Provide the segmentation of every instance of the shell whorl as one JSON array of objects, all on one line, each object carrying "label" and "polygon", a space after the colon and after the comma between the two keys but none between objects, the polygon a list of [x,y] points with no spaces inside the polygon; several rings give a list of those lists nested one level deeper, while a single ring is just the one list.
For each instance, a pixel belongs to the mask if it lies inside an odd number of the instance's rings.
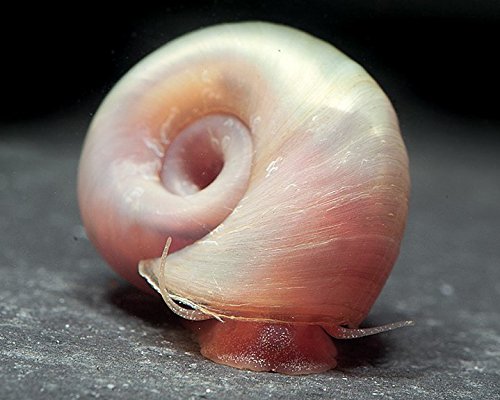
[{"label": "shell whorl", "polygon": [[[92,122],[83,152],[79,172],[79,203],[89,236],[110,264],[129,280],[136,283],[138,261],[160,256],[167,237],[172,237],[172,252],[167,258],[163,283],[170,292],[216,313],[233,318],[286,321],[356,326],[364,319],[383,286],[398,254],[407,214],[409,185],[408,160],[392,105],[374,80],[357,64],[330,45],[297,30],[273,24],[252,22],[217,26],[197,31],[171,42],[142,61],[126,75],[106,99]],[[160,262],[156,259],[146,264],[152,280],[158,282]],[[200,171],[209,177],[199,178]]]}]

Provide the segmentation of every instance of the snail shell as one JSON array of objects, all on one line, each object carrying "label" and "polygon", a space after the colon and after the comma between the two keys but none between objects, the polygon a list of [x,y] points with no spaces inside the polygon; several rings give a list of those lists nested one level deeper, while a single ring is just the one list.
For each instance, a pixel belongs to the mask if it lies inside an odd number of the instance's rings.
[{"label": "snail shell", "polygon": [[349,328],[356,328],[367,315],[387,279],[398,254],[407,215],[409,188],[408,158],[392,105],[378,85],[362,68],[331,45],[295,29],[272,24],[252,22],[222,25],[203,29],[174,40],[141,61],[116,86],[102,104],[89,129],[80,161],[78,191],[81,215],[89,236],[108,263],[129,281],[141,287],[137,264],[143,274],[174,311],[190,319],[216,318],[227,322],[209,321],[195,324],[203,354],[219,362],[249,369],[302,373],[321,371],[335,366],[335,348],[325,330],[334,336],[347,337]]}]

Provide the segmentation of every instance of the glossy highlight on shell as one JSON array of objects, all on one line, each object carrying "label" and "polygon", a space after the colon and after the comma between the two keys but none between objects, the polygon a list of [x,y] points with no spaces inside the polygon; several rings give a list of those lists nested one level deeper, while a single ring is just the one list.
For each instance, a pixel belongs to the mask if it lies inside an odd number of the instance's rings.
[{"label": "glossy highlight on shell", "polygon": [[408,159],[395,112],[382,90],[361,67],[332,46],[296,29],[267,23],[253,22],[222,25],[203,29],[174,40],[144,59],[119,82],[102,104],[89,129],[79,167],[78,194],[82,217],[89,237],[110,265],[121,275],[139,287],[144,286],[137,269],[162,296],[171,309],[187,319],[208,321],[192,323],[204,354],[215,361],[242,368],[298,374],[316,372],[335,367],[336,349],[329,335],[355,338],[368,332],[348,330],[359,326],[376,300],[397,258],[407,216],[409,189]]}]

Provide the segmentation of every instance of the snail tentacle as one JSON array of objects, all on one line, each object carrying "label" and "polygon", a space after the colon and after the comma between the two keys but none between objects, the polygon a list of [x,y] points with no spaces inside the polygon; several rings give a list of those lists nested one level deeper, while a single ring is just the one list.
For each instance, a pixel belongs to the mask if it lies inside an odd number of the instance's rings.
[{"label": "snail tentacle", "polygon": [[[291,321],[268,318],[248,318],[229,315],[222,315],[208,309],[186,298],[170,293],[166,287],[165,273],[168,253],[172,240],[170,236],[166,242],[160,261],[159,278],[157,289],[168,306],[175,314],[183,318],[193,321],[202,321],[214,318],[220,322],[224,322],[223,317],[231,320],[235,320],[259,323],[266,323],[287,324]],[[409,326],[414,326],[415,322],[411,320],[404,320],[369,328],[347,328],[340,325],[327,325],[322,327],[330,336],[336,339],[354,339],[378,334]],[[191,310],[181,307],[176,301],[192,308]],[[146,273],[145,277],[149,280],[149,276]]]},{"label": "snail tentacle", "polygon": [[[160,259],[160,266],[158,280],[157,284],[151,282],[147,273],[142,272],[141,261],[139,268],[141,275],[145,277],[161,295],[164,301],[171,311],[182,318],[193,321],[201,321],[214,318],[222,322],[224,321],[216,314],[207,310],[204,308],[187,299],[170,293],[167,289],[165,283],[165,274],[168,252],[173,238],[168,237]],[[191,310],[184,307],[175,302],[178,302],[192,308]]]},{"label": "snail tentacle", "polygon": [[404,327],[410,326],[414,326],[415,322],[411,320],[407,320],[405,321],[400,321],[379,326],[370,328],[346,328],[339,325],[337,326],[334,325],[330,326],[323,326],[327,333],[334,338],[339,339],[352,339],[359,338],[367,336],[375,335],[381,333]]}]

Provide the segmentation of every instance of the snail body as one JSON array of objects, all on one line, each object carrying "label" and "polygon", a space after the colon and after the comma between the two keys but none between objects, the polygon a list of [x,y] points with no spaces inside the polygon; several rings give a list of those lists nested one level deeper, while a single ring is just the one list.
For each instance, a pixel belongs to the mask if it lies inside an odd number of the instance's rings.
[{"label": "snail body", "polygon": [[202,353],[218,362],[244,368],[302,374],[334,368],[336,349],[327,333],[345,338],[348,328],[358,328],[378,296],[397,258],[407,215],[409,188],[408,160],[395,113],[383,91],[362,68],[332,46],[295,29],[272,24],[251,22],[216,26],[197,31],[174,40],[140,62],[119,82],[102,104],[89,129],[79,167],[78,194],[83,222],[90,238],[110,265],[131,283],[143,285],[137,270],[162,296],[173,311],[190,320],[213,320],[191,323],[199,338]]}]

